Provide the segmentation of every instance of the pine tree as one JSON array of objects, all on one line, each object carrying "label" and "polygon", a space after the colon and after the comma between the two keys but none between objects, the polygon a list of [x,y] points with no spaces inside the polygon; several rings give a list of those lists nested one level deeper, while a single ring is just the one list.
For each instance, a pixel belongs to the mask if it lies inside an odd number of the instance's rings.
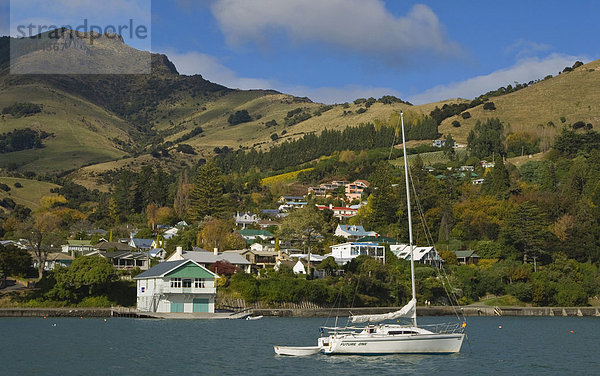
[{"label": "pine tree", "polygon": [[500,198],[502,197],[506,197],[508,194],[510,186],[510,180],[509,173],[504,164],[502,160],[498,160],[495,164],[491,170],[486,176],[484,181],[482,185],[482,191],[487,194],[494,195]]},{"label": "pine tree", "polygon": [[222,174],[213,162],[209,162],[199,168],[191,196],[191,201],[188,213],[189,219],[196,221],[202,220],[207,216],[220,217],[227,213],[228,209],[228,199],[224,194]]}]

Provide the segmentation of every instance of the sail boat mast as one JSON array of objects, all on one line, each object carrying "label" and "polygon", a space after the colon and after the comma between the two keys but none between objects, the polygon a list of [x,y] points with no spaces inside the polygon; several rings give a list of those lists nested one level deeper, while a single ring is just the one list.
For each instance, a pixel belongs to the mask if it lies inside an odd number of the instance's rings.
[{"label": "sail boat mast", "polygon": [[[404,129],[403,113],[400,111],[401,123],[401,127],[403,146],[404,163],[405,177],[406,188],[407,204],[408,215],[409,237],[410,256],[411,272],[412,299],[416,301],[416,293],[415,282],[413,248],[412,218],[411,215],[411,205],[409,185],[408,168],[408,162],[406,148],[405,130]],[[413,323],[415,327],[417,326],[416,313],[416,306],[415,308],[415,313],[413,317]]]}]

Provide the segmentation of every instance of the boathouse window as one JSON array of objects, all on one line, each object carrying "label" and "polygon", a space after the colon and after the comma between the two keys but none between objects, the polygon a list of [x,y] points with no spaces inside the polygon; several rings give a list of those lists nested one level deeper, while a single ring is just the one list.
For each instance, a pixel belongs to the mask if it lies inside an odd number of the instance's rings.
[{"label": "boathouse window", "polygon": [[181,278],[171,278],[170,283],[172,288],[178,288],[182,287],[182,282]]},{"label": "boathouse window", "polygon": [[203,279],[199,278],[195,278],[194,283],[194,287],[197,288],[204,288],[205,286]]},{"label": "boathouse window", "polygon": [[191,288],[192,280],[190,279],[184,279],[183,282],[183,287],[186,288]]}]

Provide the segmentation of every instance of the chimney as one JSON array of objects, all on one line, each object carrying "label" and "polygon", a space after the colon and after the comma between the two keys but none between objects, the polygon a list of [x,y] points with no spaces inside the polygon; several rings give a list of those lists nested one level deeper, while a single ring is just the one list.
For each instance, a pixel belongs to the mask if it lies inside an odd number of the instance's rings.
[{"label": "chimney", "polygon": [[218,248],[216,247],[212,250],[214,251],[214,255],[217,256],[218,254]]},{"label": "chimney", "polygon": [[182,253],[183,251],[181,246],[177,246],[176,248],[175,255],[175,259],[178,260],[182,260],[183,258]]}]

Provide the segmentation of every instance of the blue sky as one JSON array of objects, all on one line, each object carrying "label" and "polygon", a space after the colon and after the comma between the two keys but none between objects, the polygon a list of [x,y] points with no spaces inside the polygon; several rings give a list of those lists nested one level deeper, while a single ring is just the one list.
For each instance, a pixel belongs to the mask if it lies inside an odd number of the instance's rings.
[{"label": "blue sky", "polygon": [[[235,88],[269,88],[327,103],[339,103],[357,98],[392,94],[417,104],[457,97],[471,98],[489,90],[516,82],[525,82],[553,74],[577,60],[588,62],[599,58],[598,47],[600,3],[592,0],[554,1],[489,1],[441,0],[437,1],[329,0],[153,0],[152,5],[152,51],[168,54],[182,74],[201,74],[209,80]],[[108,13],[118,3],[137,2],[140,8],[151,0],[105,0],[101,3],[90,0],[53,0],[53,4],[62,3],[61,14],[69,7],[76,16],[80,5],[85,5],[96,17]],[[48,11],[29,6],[39,12],[49,12],[36,17],[43,19],[57,16]],[[148,14],[139,16],[134,7],[123,14],[142,19]],[[135,46],[146,49],[143,41],[128,41]],[[42,0],[17,0],[21,2],[36,2]]]}]

